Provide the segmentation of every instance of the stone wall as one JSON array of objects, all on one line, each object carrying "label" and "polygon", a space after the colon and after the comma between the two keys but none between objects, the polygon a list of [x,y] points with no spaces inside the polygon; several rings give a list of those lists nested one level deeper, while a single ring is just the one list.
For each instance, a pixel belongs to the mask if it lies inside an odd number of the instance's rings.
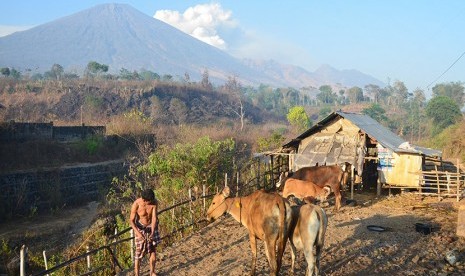
[{"label": "stone wall", "polygon": [[60,207],[81,204],[91,201],[101,199],[106,193],[114,176],[121,176],[127,173],[127,168],[122,160],[91,164],[83,164],[76,166],[70,166],[58,168],[19,172],[4,174],[0,175],[0,215],[0,219],[11,217],[13,215],[29,215],[33,213]]},{"label": "stone wall", "polygon": [[35,140],[55,140],[63,142],[79,140],[95,135],[99,135],[104,136],[106,131],[105,126],[54,126],[53,122],[47,123],[27,123],[10,121],[12,122],[6,122],[0,123],[0,141],[21,142]]}]

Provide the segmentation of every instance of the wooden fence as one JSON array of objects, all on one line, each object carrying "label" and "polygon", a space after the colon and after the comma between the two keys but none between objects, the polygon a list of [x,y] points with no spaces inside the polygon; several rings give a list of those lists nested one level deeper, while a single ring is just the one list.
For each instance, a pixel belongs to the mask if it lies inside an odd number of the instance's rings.
[{"label": "wooden fence", "polygon": [[[79,261],[83,262],[85,259],[87,271],[80,275],[91,275],[108,268],[114,273],[125,269],[118,259],[116,252],[119,245],[130,241],[131,255],[131,264],[133,264],[134,259],[134,237],[132,229],[129,227],[108,238],[109,242],[95,249],[86,248],[86,252],[78,256],[74,257],[51,268],[48,268],[46,252],[43,251],[45,270],[31,275],[35,276],[48,275],[61,269],[66,268]],[[283,159],[272,157],[268,157],[265,161],[259,157],[254,159],[229,177],[226,173],[224,184],[229,186],[236,196],[244,196],[258,189],[273,190],[280,173],[287,164]],[[189,208],[188,216],[183,219],[184,223],[180,225],[171,225],[171,231],[161,237],[162,241],[168,245],[183,238],[183,231],[188,228],[199,227],[205,222],[205,214],[207,206],[207,200],[213,197],[218,191],[219,187],[215,186],[214,191],[208,191],[208,189],[204,184],[202,194],[198,196],[189,188],[187,198],[175,202],[170,206],[157,212],[159,216],[169,216],[176,217],[176,208]],[[104,251],[110,256],[110,264],[102,264],[98,267],[92,266],[92,257]],[[20,276],[26,276],[27,251],[27,247],[23,245],[20,252]]]}]

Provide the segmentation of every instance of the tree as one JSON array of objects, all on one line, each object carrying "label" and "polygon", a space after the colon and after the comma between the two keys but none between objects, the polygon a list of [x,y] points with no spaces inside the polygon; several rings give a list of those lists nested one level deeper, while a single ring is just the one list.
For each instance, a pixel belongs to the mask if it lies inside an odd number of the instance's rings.
[{"label": "tree", "polygon": [[10,69],[7,67],[2,67],[4,68],[0,68],[0,72],[2,75],[6,77],[10,76]]},{"label": "tree", "polygon": [[205,69],[203,73],[202,72],[202,77],[201,84],[202,88],[203,88],[208,91],[212,91],[213,90],[213,86],[210,82],[209,78],[209,74],[208,69]]},{"label": "tree", "polygon": [[460,110],[459,105],[452,99],[446,96],[436,96],[429,101],[426,107],[426,113],[428,117],[432,119],[433,125],[432,134],[435,135],[439,133],[447,127],[457,122],[458,119],[462,118],[462,114]]},{"label": "tree", "polygon": [[406,103],[409,95],[408,90],[403,82],[399,81],[395,81],[393,87],[392,85],[392,90],[395,101],[395,105],[396,107],[403,106],[404,103]]},{"label": "tree", "polygon": [[386,111],[378,104],[374,103],[369,107],[362,110],[362,113],[369,116],[370,117],[379,122],[387,121],[387,117],[385,115]]},{"label": "tree", "polygon": [[52,74],[54,75],[57,80],[61,79],[63,75],[64,71],[64,68],[59,64],[53,64],[52,68],[51,69]]},{"label": "tree", "polygon": [[369,84],[364,87],[367,94],[367,95],[371,96],[372,99],[374,103],[378,103],[381,93],[381,89],[378,85],[370,84]]},{"label": "tree", "polygon": [[358,103],[363,101],[363,90],[360,88],[356,86],[354,86],[348,90],[348,97],[350,101],[351,104]]},{"label": "tree", "polygon": [[322,85],[324,86],[320,86],[319,90],[320,92],[321,93],[317,94],[317,99],[323,103],[328,104],[332,104],[335,100],[337,96],[336,95],[333,91],[331,87],[332,86],[326,85]]},{"label": "tree", "polygon": [[241,85],[240,83],[235,76],[231,77],[228,77],[228,81],[224,84],[224,89],[227,94],[231,96],[235,99],[235,102],[231,103],[231,109],[240,119],[241,124],[241,128],[240,131],[242,131],[244,126],[245,113],[241,90]]},{"label": "tree", "polygon": [[307,114],[306,114],[305,110],[303,106],[293,106],[289,111],[287,115],[287,119],[290,124],[299,132],[305,131],[310,125],[311,121]]},{"label": "tree", "polygon": [[433,98],[435,96],[446,96],[452,99],[461,107],[462,107],[465,101],[465,97],[464,88],[463,84],[459,82],[452,82],[448,83],[443,83],[435,85],[432,89]]},{"label": "tree", "polygon": [[90,61],[87,66],[86,69],[86,76],[97,76],[101,73],[107,72],[109,68],[108,65],[97,63],[99,62],[94,61]]}]

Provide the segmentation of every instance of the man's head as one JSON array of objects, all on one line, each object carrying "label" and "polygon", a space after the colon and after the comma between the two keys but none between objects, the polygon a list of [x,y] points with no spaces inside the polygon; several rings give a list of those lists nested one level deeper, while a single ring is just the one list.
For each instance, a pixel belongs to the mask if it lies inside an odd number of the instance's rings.
[{"label": "man's head", "polygon": [[143,191],[142,192],[141,196],[144,201],[153,202],[154,202],[155,198],[155,197],[154,193],[152,189],[146,189]]}]

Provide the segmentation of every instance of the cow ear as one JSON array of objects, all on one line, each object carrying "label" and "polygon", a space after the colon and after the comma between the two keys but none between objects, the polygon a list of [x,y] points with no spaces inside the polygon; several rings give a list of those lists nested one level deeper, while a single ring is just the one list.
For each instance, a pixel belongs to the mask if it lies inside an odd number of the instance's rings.
[{"label": "cow ear", "polygon": [[230,188],[227,186],[225,186],[222,192],[222,193],[225,198],[229,197],[230,193]]},{"label": "cow ear", "polygon": [[329,186],[325,186],[324,188],[323,186],[323,190],[326,192],[324,192],[326,197],[327,196],[331,193],[331,188]]}]

